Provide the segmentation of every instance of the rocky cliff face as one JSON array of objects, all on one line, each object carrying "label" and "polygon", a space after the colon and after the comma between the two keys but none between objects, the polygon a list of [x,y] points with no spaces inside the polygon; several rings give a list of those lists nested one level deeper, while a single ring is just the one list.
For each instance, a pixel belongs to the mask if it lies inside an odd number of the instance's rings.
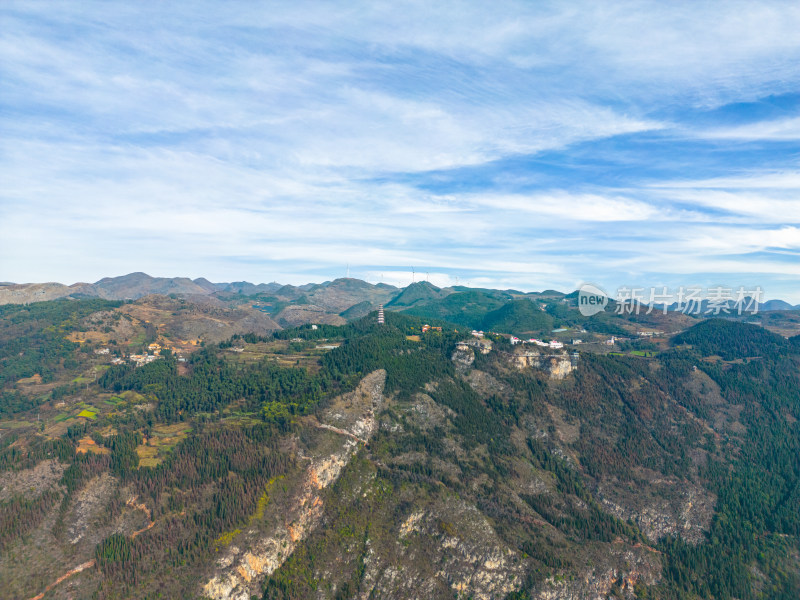
[{"label": "rocky cliff face", "polygon": [[522,349],[514,352],[508,355],[508,362],[516,368],[521,370],[527,368],[534,368],[541,369],[547,372],[552,379],[563,379],[574,370],[574,366],[570,357],[566,354],[549,355],[540,353],[534,350]]},{"label": "rocky cliff face", "polygon": [[379,550],[372,555],[366,566],[366,578],[370,579],[369,591],[360,596],[365,599],[375,597],[421,598],[426,597],[469,597],[478,600],[498,600],[521,587],[524,577],[524,565],[519,554],[508,547],[498,536],[487,519],[475,506],[456,498],[450,498],[413,512],[400,524],[396,543],[402,549],[394,564]]},{"label": "rocky cliff face", "polygon": [[552,379],[563,379],[575,369],[569,357],[565,355],[562,357],[549,357],[547,361],[547,369]]},{"label": "rocky cliff face", "polygon": [[203,596],[217,600],[249,600],[252,595],[258,595],[264,578],[279,568],[296,547],[320,521],[323,513],[323,501],[320,493],[337,478],[354,453],[358,443],[351,439],[344,439],[338,451],[323,458],[318,457],[312,458],[308,467],[296,483],[288,500],[282,503],[284,509],[281,516],[270,514],[273,519],[273,526],[266,535],[258,535],[256,528],[246,532],[245,539],[234,542],[217,562],[219,573],[213,577],[202,587]]},{"label": "rocky cliff face", "polygon": [[630,486],[617,481],[602,482],[598,485],[597,494],[605,510],[623,520],[632,520],[648,538],[655,541],[669,535],[677,535],[692,543],[701,543],[713,517],[716,498],[712,493],[694,484],[671,477],[667,478],[651,472],[639,472],[641,480],[649,480],[648,488],[632,493]]},{"label": "rocky cliff face", "polygon": [[605,600],[609,598],[623,598],[630,599],[637,598],[636,589],[638,585],[651,585],[657,583],[661,576],[661,566],[657,551],[641,546],[631,548],[618,544],[578,577],[568,578],[550,576],[532,590],[530,596],[531,600]]},{"label": "rocky cliff face", "polygon": [[386,374],[382,369],[372,373],[363,379],[355,391],[341,396],[332,401],[330,407],[320,415],[322,422],[310,421],[306,424],[321,431],[320,442],[305,453],[301,450],[297,458],[308,464],[305,468],[281,481],[273,483],[266,492],[267,504],[260,518],[247,530],[234,537],[217,561],[215,574],[202,587],[202,596],[217,600],[249,600],[252,594],[260,596],[263,580],[281,566],[297,547],[320,522],[324,511],[323,491],[335,482],[360,446],[370,438],[376,429],[375,411],[380,407]]},{"label": "rocky cliff face", "polygon": [[457,369],[466,370],[474,364],[475,356],[473,349],[469,346],[463,343],[459,343],[453,353],[451,359],[456,365]]}]

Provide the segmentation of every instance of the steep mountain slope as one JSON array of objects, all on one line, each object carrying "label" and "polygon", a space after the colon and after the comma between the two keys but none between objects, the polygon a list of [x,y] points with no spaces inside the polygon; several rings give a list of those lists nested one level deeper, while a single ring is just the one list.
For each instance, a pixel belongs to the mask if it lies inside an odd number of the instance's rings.
[{"label": "steep mountain slope", "polygon": [[539,305],[528,299],[523,298],[510,301],[497,309],[486,314],[481,323],[481,328],[487,331],[496,331],[522,334],[524,332],[549,332],[553,326],[553,318],[547,313],[542,311]]},{"label": "steep mountain slope", "polygon": [[444,297],[451,291],[441,289],[427,282],[415,282],[404,288],[402,292],[386,304],[387,308],[401,309]]},{"label": "steep mountain slope", "polygon": [[361,302],[368,302],[375,306],[386,303],[400,291],[394,288],[378,287],[361,280],[349,278],[339,278],[308,293],[307,297],[310,303],[321,307],[330,312],[341,312]]},{"label": "steep mountain slope", "polygon": [[472,328],[480,328],[488,312],[500,308],[511,297],[504,294],[490,293],[479,291],[462,291],[449,294],[443,298],[430,300],[415,304],[412,308],[408,309],[407,313],[431,319],[439,319]]},{"label": "steep mountain slope", "polygon": [[[0,357],[18,376],[2,381],[0,421],[0,580],[7,598],[30,598],[47,589],[52,597],[143,598],[147,597],[268,598],[593,598],[725,599],[796,598],[800,590],[800,466],[800,354],[797,343],[741,323],[703,321],[653,352],[605,353],[605,346],[581,351],[578,358],[512,345],[501,335],[478,341],[451,328],[421,333],[422,317],[387,311],[383,327],[372,316],[340,326],[304,326],[260,336],[249,333],[199,347],[182,362],[169,353],[142,366],[93,353],[94,341],[78,345],[65,341],[90,325],[102,333],[121,311],[161,332],[162,317],[180,319],[184,300],[160,297],[163,304],[66,301],[2,309],[0,336],[25,336],[25,347],[41,349],[25,368],[51,364],[52,384],[24,374],[17,346]],[[510,316],[530,314],[511,303]],[[225,304],[208,303],[208,317]]]},{"label": "steep mountain slope", "polygon": [[703,355],[719,354],[725,360],[743,359],[749,357],[775,356],[788,351],[790,346],[786,339],[758,326],[739,322],[720,319],[709,319],[676,336],[673,340],[674,345],[687,344],[694,346],[697,351]]}]

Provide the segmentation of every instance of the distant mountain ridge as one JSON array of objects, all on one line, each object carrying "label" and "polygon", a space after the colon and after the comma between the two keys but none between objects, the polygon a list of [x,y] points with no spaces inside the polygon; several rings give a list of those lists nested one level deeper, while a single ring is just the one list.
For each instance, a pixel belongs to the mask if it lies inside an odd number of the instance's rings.
[{"label": "distant mountain ridge", "polygon": [[[351,318],[365,315],[382,303],[389,310],[408,311],[419,316],[444,319],[464,325],[488,326],[494,317],[483,323],[483,318],[513,298],[526,297],[537,300],[574,302],[578,292],[566,294],[554,290],[526,293],[513,290],[497,290],[459,286],[440,288],[426,281],[419,281],[402,288],[382,283],[376,284],[353,278],[340,278],[320,283],[309,283],[298,286],[275,282],[255,284],[247,281],[213,282],[205,278],[169,277],[153,277],[141,271],[117,277],[105,277],[94,283],[81,282],[70,285],[55,282],[18,284],[0,283],[0,304],[26,304],[63,298],[76,298],[97,297],[109,300],[134,300],[150,295],[206,296],[224,299],[238,296],[272,298],[285,309],[292,305],[302,305],[304,313]],[[794,306],[782,300],[774,299],[759,304],[759,311],[768,312],[775,311],[800,310],[800,305]],[[512,320],[516,322],[520,316],[516,314]],[[668,310],[675,310],[677,306],[670,306]]]},{"label": "distant mountain ridge", "polygon": [[[61,298],[98,297],[110,300],[134,300],[151,294],[208,295],[223,292],[245,295],[270,294],[283,290],[286,295],[299,297],[308,289],[321,286],[318,284],[309,284],[300,287],[288,286],[274,282],[255,284],[245,281],[214,283],[205,278],[190,279],[185,277],[154,277],[142,272],[135,272],[126,275],[115,277],[105,277],[94,283],[81,282],[70,285],[55,282],[18,284],[6,283],[0,285],[0,304],[24,304]],[[362,281],[365,286],[377,287]],[[323,287],[335,282],[326,282]]]}]

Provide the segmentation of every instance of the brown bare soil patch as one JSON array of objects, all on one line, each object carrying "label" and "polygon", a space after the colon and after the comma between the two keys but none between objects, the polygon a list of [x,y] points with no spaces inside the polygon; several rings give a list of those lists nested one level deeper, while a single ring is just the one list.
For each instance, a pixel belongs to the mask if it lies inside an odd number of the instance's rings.
[{"label": "brown bare soil patch", "polygon": [[89,452],[97,454],[109,454],[110,452],[107,448],[97,445],[95,441],[88,436],[86,436],[79,440],[79,443],[76,449],[76,453],[80,453],[84,454]]}]

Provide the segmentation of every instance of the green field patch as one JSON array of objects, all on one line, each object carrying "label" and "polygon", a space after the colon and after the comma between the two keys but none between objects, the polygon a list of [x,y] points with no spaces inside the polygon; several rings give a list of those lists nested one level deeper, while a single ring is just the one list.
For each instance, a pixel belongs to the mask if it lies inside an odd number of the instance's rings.
[{"label": "green field patch", "polygon": [[95,420],[96,418],[97,413],[86,409],[84,409],[76,416],[80,417],[83,417],[91,420]]},{"label": "green field patch", "polygon": [[111,396],[110,398],[106,398],[102,400],[106,405],[113,406],[118,406],[125,403],[124,399],[118,396]]},{"label": "green field patch", "polygon": [[141,445],[136,448],[136,451],[139,457],[139,467],[155,467],[164,459],[159,456],[159,448],[148,445]]},{"label": "green field patch", "polygon": [[72,383],[81,384],[88,383],[94,381],[94,377],[86,377],[82,375],[77,377],[72,380]]},{"label": "green field patch", "polygon": [[147,457],[154,458],[157,453],[159,462],[167,452],[171,451],[175,446],[188,436],[192,429],[184,423],[169,425],[158,425],[154,427],[148,440],[146,448],[155,452]]},{"label": "green field patch", "polygon": [[655,352],[651,351],[634,350],[630,352],[631,355],[643,357],[651,357],[655,355]]},{"label": "green field patch", "polygon": [[141,345],[145,343],[147,336],[147,332],[143,329],[138,332],[131,339],[127,344],[128,346],[135,345]]},{"label": "green field patch", "polygon": [[73,418],[74,417],[70,414],[66,413],[60,413],[55,418],[54,416],[53,421],[57,423]]},{"label": "green field patch", "polygon": [[257,425],[263,423],[263,420],[258,417],[254,415],[235,414],[233,415],[225,416],[221,421],[225,423],[231,425],[243,426],[248,425]]}]

